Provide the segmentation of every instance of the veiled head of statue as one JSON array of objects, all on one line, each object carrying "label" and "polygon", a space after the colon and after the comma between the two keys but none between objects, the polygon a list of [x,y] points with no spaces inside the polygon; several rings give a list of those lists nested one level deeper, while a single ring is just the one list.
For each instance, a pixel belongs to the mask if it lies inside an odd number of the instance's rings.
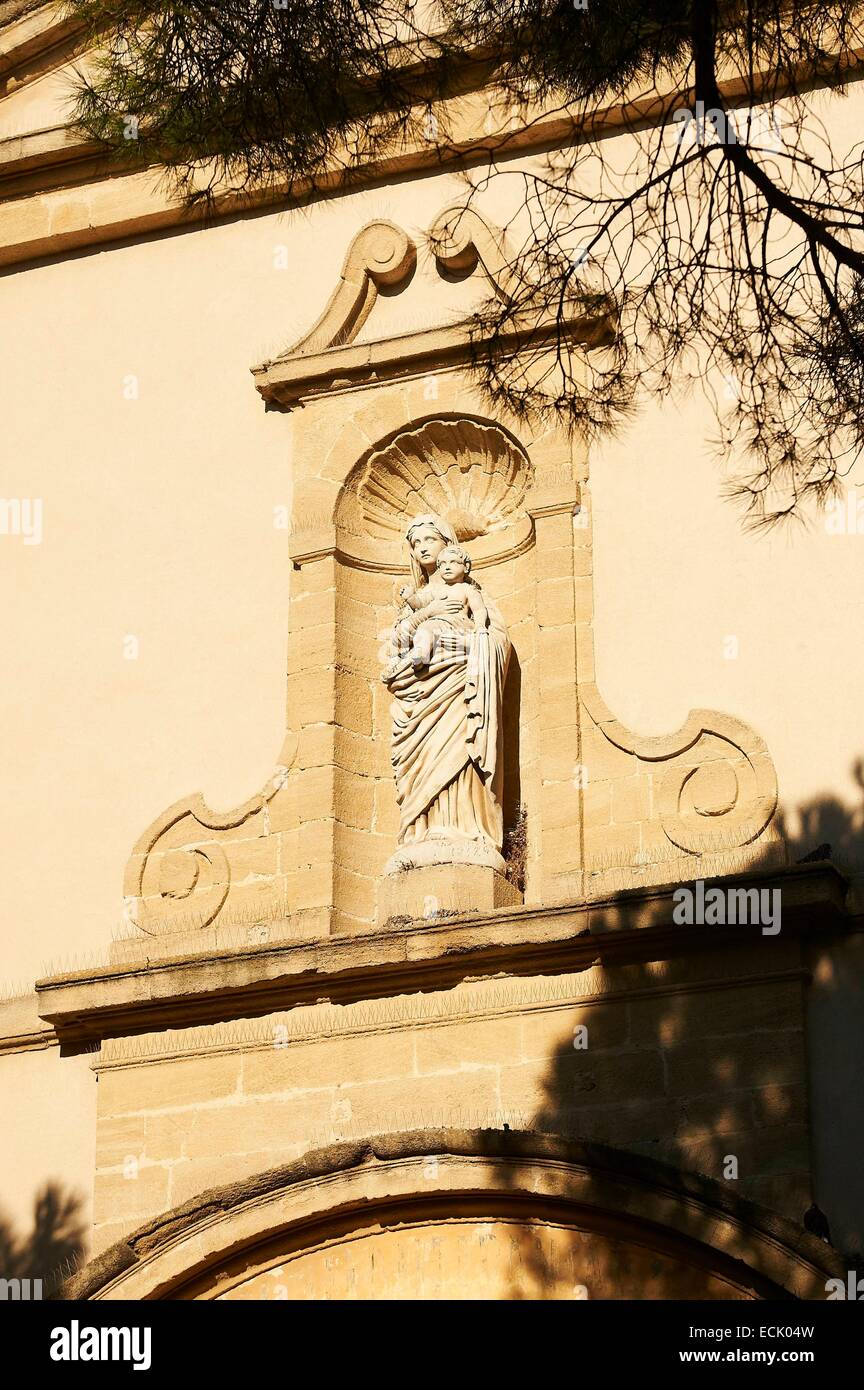
[{"label": "veiled head of statue", "polygon": [[438,556],[444,546],[456,543],[457,538],[452,526],[446,519],[434,514],[425,514],[414,517],[406,531],[406,538],[408,542],[411,568],[416,584],[420,586],[425,583],[429,575],[434,572]]}]

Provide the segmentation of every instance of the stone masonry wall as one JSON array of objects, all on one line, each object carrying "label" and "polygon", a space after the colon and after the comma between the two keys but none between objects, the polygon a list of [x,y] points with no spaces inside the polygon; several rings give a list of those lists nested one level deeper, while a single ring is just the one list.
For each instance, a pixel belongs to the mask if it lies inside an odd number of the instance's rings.
[{"label": "stone masonry wall", "polygon": [[637,1151],[735,1184],[735,1191],[800,1220],[811,1198],[800,952],[793,940],[771,943],[770,963],[761,944],[743,946],[735,954],[699,953],[673,960],[636,963],[552,977],[500,978],[441,991],[338,1006],[319,1004],[255,1020],[105,1042],[96,1061],[98,1102],[94,1248],[100,1250],[151,1217],[211,1187],[254,1174],[336,1139],[425,1126],[490,1126],[550,1130]]}]

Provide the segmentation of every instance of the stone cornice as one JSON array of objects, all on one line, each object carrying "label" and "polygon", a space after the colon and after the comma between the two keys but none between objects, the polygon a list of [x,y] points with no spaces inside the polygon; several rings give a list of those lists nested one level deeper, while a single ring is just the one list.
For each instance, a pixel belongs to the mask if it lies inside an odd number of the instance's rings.
[{"label": "stone cornice", "polygon": [[83,140],[69,126],[57,126],[0,140],[0,199],[18,197],[61,185],[65,187],[103,177],[107,171],[107,160],[96,142]]},{"label": "stone cornice", "polygon": [[18,15],[5,24],[0,24],[0,97],[39,77],[45,70],[55,67],[67,57],[84,28],[81,21],[69,12],[68,7],[61,3],[20,5]]},{"label": "stone cornice", "polygon": [[55,1030],[40,1018],[38,1012],[38,1002],[34,992],[0,1000],[0,1055],[44,1049],[58,1044]]},{"label": "stone cornice", "polygon": [[[331,169],[312,184],[297,180],[292,187],[277,184],[243,198],[215,187],[212,203],[192,211],[166,189],[161,169],[132,174],[111,166],[68,125],[0,141],[0,266],[15,265],[127,238],[196,225],[204,219],[223,218],[268,207],[276,211],[301,204],[313,193],[330,194],[365,186],[382,178],[447,169],[567,146],[584,136],[658,120],[672,101],[687,105],[690,92],[652,92],[601,108],[588,119],[571,106],[542,107],[529,105],[521,116],[496,107],[488,60],[470,59],[467,66],[476,73],[474,86],[436,104],[442,136],[438,143],[404,143],[358,166],[352,158],[335,158]],[[28,42],[45,54],[59,51],[63,35],[59,20],[47,21],[60,7],[46,6],[25,17],[35,32],[7,51],[7,62],[26,58]],[[725,80],[719,86],[731,106],[743,102],[742,82]],[[0,30],[0,72],[12,29]],[[864,53],[850,56],[850,80],[856,78]],[[209,170],[202,164],[200,186],[210,183]],[[20,166],[21,158],[32,159],[26,177]]]},{"label": "stone cornice", "polygon": [[[37,981],[38,1013],[63,1039],[77,1042],[168,1027],[177,1028],[258,1015],[325,1000],[342,1003],[417,991],[446,989],[470,977],[568,972],[583,969],[600,960],[605,964],[667,956],[759,939],[769,952],[772,938],[761,936],[755,926],[681,926],[673,924],[673,887],[626,891],[607,901],[538,908],[508,908],[486,915],[468,915],[433,924],[422,921],[366,934],[270,943],[196,955],[116,965]],[[729,887],[782,888],[784,933],[852,926],[846,907],[847,882],[831,864],[800,865],[780,873],[742,875],[710,882]]]},{"label": "stone cornice", "polygon": [[[470,363],[472,359],[471,339],[465,324],[424,330],[377,342],[353,344],[289,361],[278,361],[255,369],[256,386],[266,401],[289,407],[305,399],[347,388],[379,383],[382,378],[395,379],[424,375],[430,371]],[[586,347],[608,343],[612,338],[611,321],[606,314],[598,318],[585,315],[566,323],[541,327],[514,319],[513,327],[500,334],[498,341],[506,357],[508,350],[515,354],[527,337],[533,349],[554,345],[565,336]]]},{"label": "stone cornice", "polygon": [[537,1012],[580,1010],[671,996],[676,998],[766,985],[809,982],[809,973],[801,964],[788,968],[724,974],[720,964],[697,979],[669,980],[662,974],[640,987],[601,986],[598,969],[553,976],[508,977],[466,981],[443,993],[401,995],[346,1005],[319,1004],[252,1019],[241,1019],[182,1030],[168,1029],[149,1034],[103,1039],[92,1067],[100,1073],[194,1056],[273,1050],[276,1035],[287,1045],[337,1036],[352,1037],[436,1028],[466,1019],[522,1018]]}]

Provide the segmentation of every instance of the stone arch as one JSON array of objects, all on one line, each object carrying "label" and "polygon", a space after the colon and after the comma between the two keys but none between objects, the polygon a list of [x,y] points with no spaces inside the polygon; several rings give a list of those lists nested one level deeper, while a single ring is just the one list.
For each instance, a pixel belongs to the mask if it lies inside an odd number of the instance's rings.
[{"label": "stone arch", "polygon": [[828,1278],[846,1277],[838,1254],[792,1222],[737,1198],[713,1181],[622,1151],[541,1134],[504,1131],[427,1130],[338,1143],[246,1181],[206,1192],[140,1228],[92,1262],[64,1288],[65,1296],[77,1299],[351,1298],[459,1298],[822,1299]]}]

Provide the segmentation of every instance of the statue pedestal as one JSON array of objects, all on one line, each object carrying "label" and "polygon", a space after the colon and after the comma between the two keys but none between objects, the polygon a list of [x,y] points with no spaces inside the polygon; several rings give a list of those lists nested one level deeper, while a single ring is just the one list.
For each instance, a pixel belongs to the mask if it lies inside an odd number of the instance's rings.
[{"label": "statue pedestal", "polygon": [[521,904],[523,895],[504,875],[504,860],[494,848],[476,841],[444,840],[431,839],[412,845],[401,846],[388,862],[380,890],[380,919],[384,923],[393,918],[432,921],[443,917],[475,912],[487,913],[498,908]]},{"label": "statue pedestal", "polygon": [[487,841],[454,835],[433,834],[424,840],[401,845],[386,863],[384,873],[388,876],[423,867],[432,866],[451,867],[455,865],[467,865],[487,867],[503,876],[505,872],[505,862],[499,851]]}]

